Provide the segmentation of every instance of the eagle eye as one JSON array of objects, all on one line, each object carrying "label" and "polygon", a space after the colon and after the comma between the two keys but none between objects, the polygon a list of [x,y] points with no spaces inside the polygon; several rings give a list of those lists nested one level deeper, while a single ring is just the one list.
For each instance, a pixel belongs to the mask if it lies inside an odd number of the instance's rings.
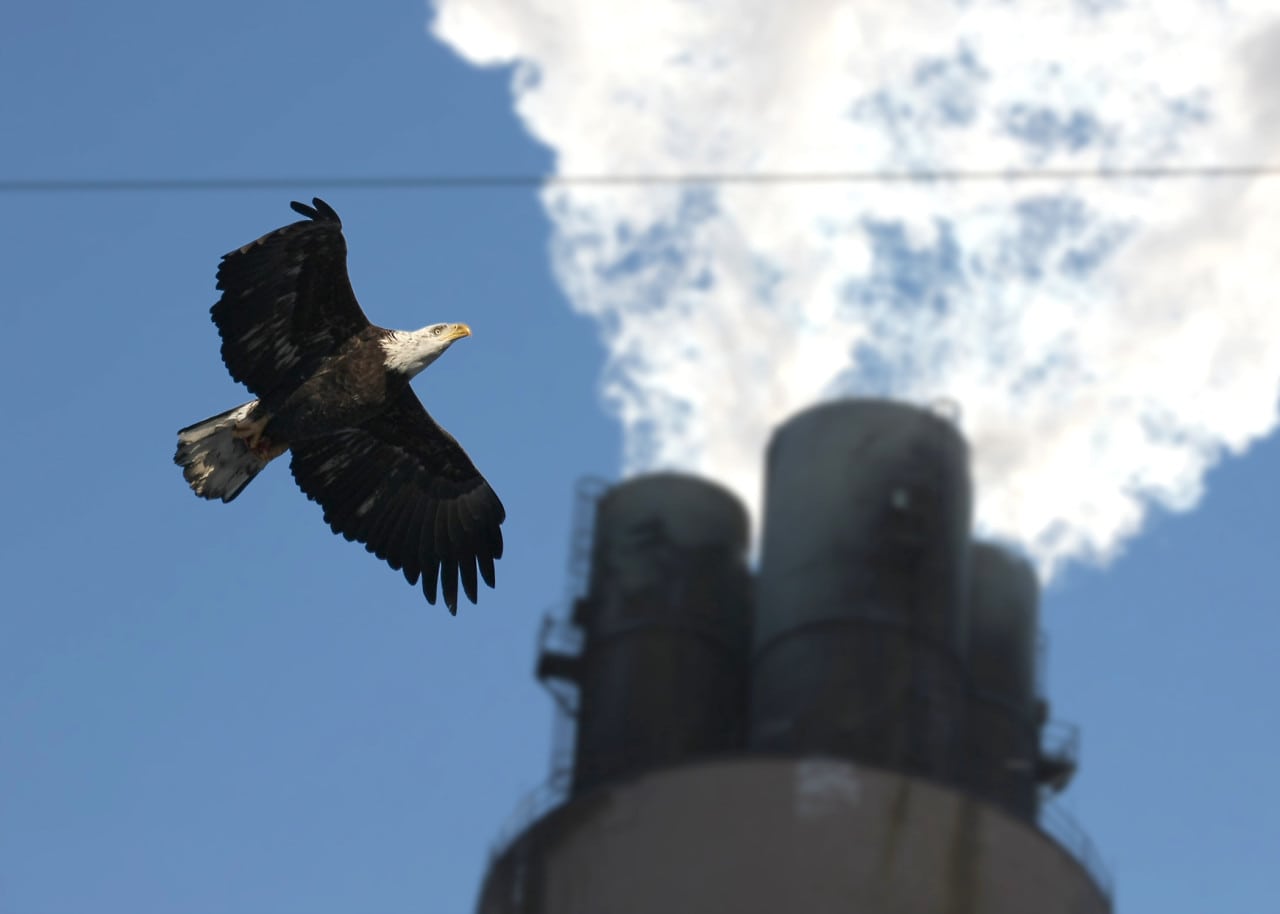
[{"label": "eagle eye", "polygon": [[442,326],[435,326],[432,331],[433,335],[438,336],[442,331]]}]

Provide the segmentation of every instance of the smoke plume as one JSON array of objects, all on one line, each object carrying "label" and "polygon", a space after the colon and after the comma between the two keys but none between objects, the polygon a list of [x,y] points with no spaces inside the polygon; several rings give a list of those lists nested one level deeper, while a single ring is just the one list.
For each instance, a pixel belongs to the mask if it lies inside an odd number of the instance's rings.
[{"label": "smoke plume", "polygon": [[[574,307],[596,318],[608,355],[602,398],[624,426],[626,472],[673,467],[716,477],[758,508],[764,444],[773,425],[818,400],[850,394],[955,401],[973,452],[979,530],[1025,548],[1047,578],[1068,559],[1105,561],[1139,528],[1153,504],[1180,511],[1198,502],[1206,471],[1227,452],[1238,453],[1275,427],[1280,369],[1280,305],[1273,301],[1273,266],[1280,251],[1280,179],[1173,179],[689,184],[680,186],[547,186],[542,199],[552,220],[554,268]],[[1088,169],[1256,163],[1277,159],[1280,123],[1280,19],[1271,0],[1077,0],[1053,4],[991,0],[902,0],[896,3],[661,0],[625,4],[584,0],[438,0],[431,32],[476,66],[513,66],[514,106],[530,133],[553,151],[560,175]]]}]

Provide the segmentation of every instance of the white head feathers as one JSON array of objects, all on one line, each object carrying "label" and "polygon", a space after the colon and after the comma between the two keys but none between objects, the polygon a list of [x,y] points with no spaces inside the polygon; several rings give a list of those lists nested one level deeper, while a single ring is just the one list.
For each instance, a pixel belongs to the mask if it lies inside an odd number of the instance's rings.
[{"label": "white head feathers", "polygon": [[434,361],[456,340],[471,334],[470,327],[461,323],[439,323],[413,331],[392,331],[381,343],[387,368],[412,377],[419,373]]}]

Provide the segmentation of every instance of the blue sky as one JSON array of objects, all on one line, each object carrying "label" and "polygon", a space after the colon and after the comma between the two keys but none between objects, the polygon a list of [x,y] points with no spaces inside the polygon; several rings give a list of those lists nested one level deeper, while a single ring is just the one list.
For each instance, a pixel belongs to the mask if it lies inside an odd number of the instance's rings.
[{"label": "blue sky", "polygon": [[[278,464],[228,507],[194,499],[171,462],[175,429],[247,399],[222,369],[208,312],[218,256],[290,218],[291,191],[0,195],[0,259],[5,331],[0,337],[0,389],[7,429],[0,464],[5,493],[0,622],[0,912],[223,912],[470,911],[491,841],[520,797],[546,776],[552,705],[531,677],[538,623],[564,594],[573,483],[582,475],[615,475],[622,459],[619,427],[598,406],[603,353],[594,324],[574,315],[549,272],[547,222],[533,190],[352,191],[316,187],[345,219],[354,286],[373,321],[398,328],[461,319],[476,331],[414,383],[429,410],[460,439],[503,497],[509,516],[497,587],[453,618],[360,549],[333,536]],[[545,172],[551,163],[512,115],[508,72],[474,70],[423,33],[426,11],[418,0],[368,5],[232,2],[210,7],[153,3],[27,5],[6,11],[0,34],[1,178]],[[1279,738],[1275,564],[1280,444],[1270,438],[1210,473],[1205,500],[1190,514],[1160,514],[1109,569],[1070,568],[1046,595],[1043,612],[1050,644],[1048,686],[1056,716],[1081,725],[1084,767],[1064,801],[1114,869],[1122,912],[1257,912],[1273,902],[1271,866],[1280,841],[1280,794],[1273,773]]]}]

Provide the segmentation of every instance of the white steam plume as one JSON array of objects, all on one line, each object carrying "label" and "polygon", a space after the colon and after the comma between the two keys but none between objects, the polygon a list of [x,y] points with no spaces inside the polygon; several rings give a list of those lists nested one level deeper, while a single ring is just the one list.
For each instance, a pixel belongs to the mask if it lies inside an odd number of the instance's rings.
[{"label": "white steam plume", "polygon": [[[1225,451],[1238,452],[1275,427],[1280,379],[1280,307],[1272,292],[1280,242],[1280,180],[1178,180],[796,184],[641,187],[549,186],[542,196],[553,221],[555,269],[574,306],[598,319],[609,356],[603,396],[625,426],[626,472],[678,467],[720,479],[757,507],[764,445],[774,424],[817,400],[847,394],[881,394],[921,402],[945,396],[958,402],[973,451],[980,530],[1023,545],[1047,577],[1067,559],[1106,560],[1139,526],[1152,503],[1183,510],[1198,501],[1205,472]],[[431,31],[474,65],[515,65],[515,107],[532,135],[553,149],[560,174],[779,173],[976,169],[1105,168],[1266,162],[1280,158],[1280,17],[1273,0],[1083,0],[1051,2],[904,0],[895,3],[672,0],[439,0]]]}]

